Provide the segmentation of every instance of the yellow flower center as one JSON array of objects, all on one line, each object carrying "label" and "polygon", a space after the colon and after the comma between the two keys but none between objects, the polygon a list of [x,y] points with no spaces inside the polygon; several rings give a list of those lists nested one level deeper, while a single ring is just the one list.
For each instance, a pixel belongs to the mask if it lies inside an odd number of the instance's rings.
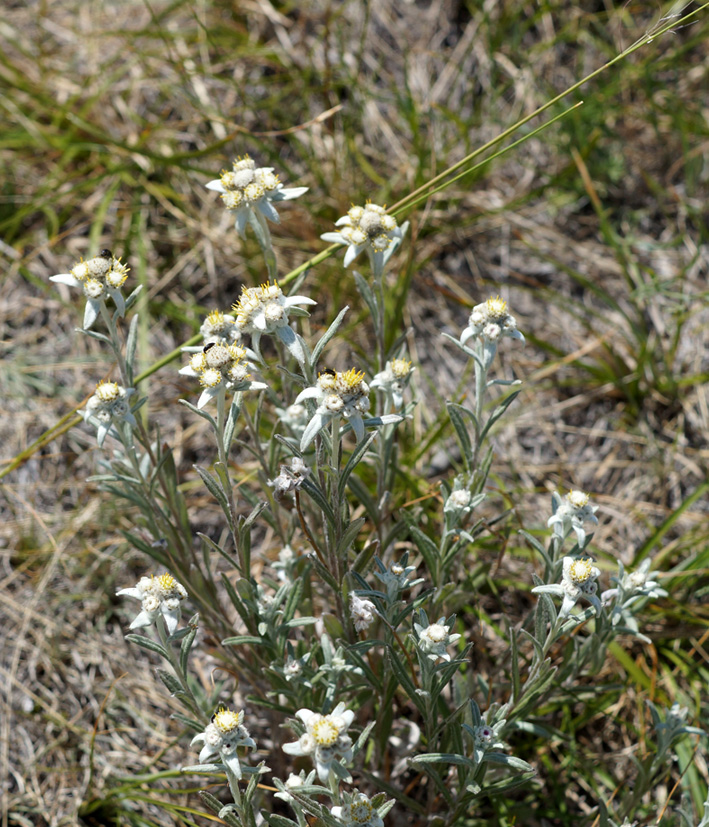
[{"label": "yellow flower center", "polygon": [[217,729],[222,733],[228,733],[238,728],[239,724],[239,714],[230,709],[220,708],[214,716],[212,722]]},{"label": "yellow flower center", "polygon": [[394,359],[391,363],[391,370],[394,377],[400,380],[405,378],[410,374],[412,362],[402,359]]},{"label": "yellow flower center", "polygon": [[583,558],[585,559],[576,560],[572,562],[569,570],[571,579],[576,584],[584,583],[592,576],[593,570],[592,560],[589,558]]},{"label": "yellow flower center", "polygon": [[369,800],[363,799],[365,800],[359,799],[357,803],[352,805],[351,810],[351,816],[353,821],[358,824],[365,824],[370,821],[373,812],[373,808]]},{"label": "yellow flower center", "polygon": [[589,495],[582,491],[578,490],[572,490],[567,496],[567,500],[574,508],[583,508],[589,503]]},{"label": "yellow flower center", "polygon": [[489,319],[499,319],[504,318],[507,314],[507,302],[498,296],[490,298],[486,301],[486,310]]},{"label": "yellow flower center", "polygon": [[173,576],[168,573],[164,573],[156,578],[160,588],[166,591],[171,591],[175,589],[178,585],[176,580]]},{"label": "yellow flower center", "polygon": [[359,390],[359,387],[365,376],[365,372],[352,368],[345,372],[337,374],[337,382],[338,390],[342,393],[351,393]]},{"label": "yellow flower center", "polygon": [[107,381],[101,381],[96,388],[95,395],[100,401],[105,403],[115,401],[120,395],[120,389],[118,383]]},{"label": "yellow flower center", "polygon": [[311,728],[311,733],[318,746],[330,747],[334,745],[339,736],[339,729],[328,716],[323,716],[314,722]]}]

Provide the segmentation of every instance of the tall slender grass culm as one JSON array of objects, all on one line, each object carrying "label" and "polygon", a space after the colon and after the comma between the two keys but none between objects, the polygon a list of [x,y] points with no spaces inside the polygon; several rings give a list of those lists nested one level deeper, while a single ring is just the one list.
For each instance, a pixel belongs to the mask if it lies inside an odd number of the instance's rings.
[{"label": "tall slender grass culm", "polygon": [[6,172],[0,224],[5,258],[4,480],[3,821],[5,825],[231,825],[235,827],[552,825],[709,827],[707,612],[708,485],[706,156],[709,5],[678,3],[659,10],[607,3],[588,10],[560,1],[415,4],[351,2],[82,5],[66,1],[9,8],[0,67],[8,89],[0,150]]}]

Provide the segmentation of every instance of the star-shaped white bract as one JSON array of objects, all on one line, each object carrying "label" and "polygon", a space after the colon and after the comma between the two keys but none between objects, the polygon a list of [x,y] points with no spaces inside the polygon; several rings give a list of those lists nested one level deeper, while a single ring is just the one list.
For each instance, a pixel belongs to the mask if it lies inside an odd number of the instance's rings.
[{"label": "star-shaped white bract", "polygon": [[354,712],[345,708],[345,703],[339,703],[331,713],[325,715],[306,709],[301,709],[296,712],[296,717],[300,719],[305,727],[305,731],[298,741],[282,745],[285,753],[295,756],[309,756],[313,761],[319,778],[322,783],[328,783],[332,763],[338,758],[343,758],[348,762],[352,760],[352,740],[346,733],[354,718]]},{"label": "star-shaped white bract", "polygon": [[587,535],[584,527],[584,523],[598,524],[598,520],[595,515],[598,507],[591,504],[589,494],[579,490],[572,490],[564,498],[563,503],[559,498],[558,494],[554,493],[553,500],[556,509],[554,514],[548,521],[548,527],[554,526],[554,533],[564,538],[573,529],[576,535],[578,544],[582,549],[585,544]]},{"label": "star-shaped white bract", "polygon": [[79,411],[84,420],[94,425],[97,429],[97,442],[100,448],[114,424],[121,421],[126,422],[134,428],[137,424],[134,415],[130,412],[129,397],[135,393],[135,389],[131,388],[126,389],[114,382],[103,381],[98,383],[94,394],[88,399],[85,407]]},{"label": "star-shaped white bract", "polygon": [[246,360],[247,350],[236,344],[229,345],[224,342],[211,342],[202,349],[192,355],[188,365],[180,370],[180,374],[198,378],[203,389],[197,405],[200,410],[211,400],[228,391],[235,393],[246,390],[261,390],[268,387],[264,383],[250,380],[249,364]]},{"label": "star-shaped white bract", "polygon": [[112,298],[117,309],[119,316],[123,317],[125,313],[125,301],[120,289],[127,278],[129,268],[125,265],[108,250],[103,250],[100,255],[85,261],[81,261],[73,267],[69,273],[58,274],[49,278],[53,282],[65,284],[71,287],[81,287],[87,300],[82,327],[86,330],[90,329],[98,316],[107,296]]},{"label": "star-shaped white bract", "polygon": [[140,628],[152,625],[162,613],[169,634],[173,634],[176,629],[181,615],[181,601],[187,597],[187,591],[171,574],[165,573],[159,576],[142,577],[135,587],[121,590],[117,592],[117,596],[125,595],[139,599],[142,603],[142,610],[130,625],[130,629]]},{"label": "star-shaped white bract", "polygon": [[260,339],[263,334],[276,335],[299,363],[303,364],[305,356],[301,340],[289,325],[289,314],[300,316],[307,316],[308,312],[297,305],[316,305],[316,301],[304,296],[285,296],[279,284],[268,282],[257,287],[242,287],[242,295],[232,309],[235,315],[235,323],[239,332],[250,334],[253,348],[260,361]]},{"label": "star-shaped white bract", "polygon": [[243,725],[244,711],[236,712],[227,708],[221,707],[212,717],[211,722],[204,731],[193,738],[191,745],[202,746],[199,756],[200,763],[205,763],[213,756],[217,756],[223,764],[237,780],[241,779],[243,774],[238,753],[238,747],[247,747],[255,749],[257,744],[250,736],[248,731]]},{"label": "star-shaped white bract", "polygon": [[256,209],[265,217],[275,223],[280,223],[279,215],[272,203],[294,199],[307,192],[308,187],[284,188],[277,175],[273,175],[273,168],[257,168],[255,162],[246,155],[233,162],[232,171],[223,171],[220,177],[207,183],[206,188],[220,193],[225,207],[235,215],[235,226],[239,234],[244,238],[246,225]]},{"label": "star-shaped white bract", "polygon": [[590,557],[568,557],[563,557],[563,564],[561,584],[554,584],[538,586],[531,590],[535,593],[545,593],[563,597],[559,614],[561,618],[566,617],[579,599],[583,598],[593,605],[598,615],[602,609],[601,601],[596,593],[598,588],[597,580],[600,575],[600,571],[594,564]]},{"label": "star-shaped white bract", "polygon": [[418,637],[416,642],[420,650],[430,659],[434,661],[441,659],[447,661],[451,661],[451,656],[446,650],[447,646],[451,645],[457,641],[461,636],[460,634],[450,634],[450,625],[447,625],[445,617],[441,617],[436,623],[431,624],[424,628],[419,623],[414,623],[414,627]]},{"label": "star-shaped white bract", "polygon": [[351,425],[358,443],[364,438],[365,425],[380,425],[401,422],[402,416],[393,414],[367,419],[362,418],[370,409],[369,386],[364,380],[364,373],[352,368],[345,372],[327,371],[320,373],[315,385],[302,391],[295,400],[296,404],[308,398],[317,400],[318,406],[315,413],[304,430],[299,447],[304,451],[322,428],[336,416],[344,416]]},{"label": "star-shaped white bract", "polygon": [[343,266],[348,267],[361,252],[368,250],[372,259],[373,270],[380,273],[403,237],[403,232],[393,216],[388,215],[385,208],[368,202],[364,207],[354,206],[334,224],[341,229],[337,232],[328,232],[321,235],[321,240],[347,245]]}]

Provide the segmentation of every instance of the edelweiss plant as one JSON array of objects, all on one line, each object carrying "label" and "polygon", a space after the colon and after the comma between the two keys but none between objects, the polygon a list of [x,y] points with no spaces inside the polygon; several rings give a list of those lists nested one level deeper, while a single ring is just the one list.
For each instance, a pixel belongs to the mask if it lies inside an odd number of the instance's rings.
[{"label": "edelweiss plant", "polygon": [[[486,539],[502,537],[503,517],[489,517],[499,490],[487,480],[494,460],[491,435],[518,395],[519,379],[498,376],[498,348],[526,344],[506,301],[496,295],[475,306],[460,334],[445,335],[447,346],[468,360],[457,402],[451,399],[421,445],[407,472],[397,461],[411,447],[410,422],[418,402],[412,376],[422,370],[403,357],[406,331],[394,330],[388,290],[396,275],[387,270],[408,229],[375,203],[352,208],[323,239],[345,246],[345,268],[366,250],[370,272],[352,274],[372,327],[372,353],[361,353],[356,368],[326,368],[325,351],[339,333],[349,308],[342,309],[318,339],[305,339],[298,322],[316,302],[306,295],[286,295],[277,281],[277,260],[266,221],[279,221],[274,204],[305,194],[307,187],[284,189],[274,172],[245,156],[207,187],[220,192],[241,236],[250,224],[262,248],[268,280],[257,286],[244,285],[229,314],[217,308],[198,324],[203,343],[184,347],[190,361],[179,374],[200,381],[197,402],[182,400],[189,413],[207,423],[214,454],[193,471],[220,512],[224,527],[201,535],[192,528],[191,485],[183,485],[164,433],[152,430],[136,412],[148,404],[134,375],[137,317],[120,329],[137,296],[121,297],[127,267],[106,250],[53,280],[82,287],[87,298],[83,332],[107,346],[120,380],[100,383],[81,413],[97,429],[97,444],[112,447],[95,479],[133,508],[136,528],[125,535],[138,551],[172,573],[141,578],[136,586],[117,593],[142,602],[127,638],[169,665],[158,673],[177,707],[174,718],[191,736],[200,763],[181,767],[185,774],[212,775],[229,790],[201,793],[203,804],[224,823],[241,827],[306,827],[310,825],[380,827],[395,804],[412,823],[456,827],[486,813],[487,802],[529,782],[542,767],[529,743],[555,732],[550,711],[568,703],[569,689],[592,679],[603,666],[608,646],[626,635],[648,642],[640,630],[645,604],[666,596],[646,559],[629,575],[619,562],[614,587],[598,593],[607,563],[591,549],[597,509],[582,491],[552,496],[552,515],[538,527],[549,535],[546,544],[531,532],[521,532],[532,550],[523,593],[513,602],[518,618],[489,619],[474,590],[496,574],[472,566]],[[659,757],[645,762],[627,799],[629,813],[662,774],[672,745],[682,736],[697,733],[675,709],[663,719],[653,706]],[[423,487],[413,470],[450,433],[461,449],[453,471]],[[211,689],[190,674],[190,652],[198,644],[226,677]],[[470,661],[494,639],[499,651],[491,680]],[[182,611],[188,599],[198,610],[182,628]],[[297,739],[281,743],[283,726],[292,728]],[[108,333],[89,331],[100,314]],[[107,312],[106,295],[116,304],[115,314]],[[274,339],[264,357],[263,336]]]}]

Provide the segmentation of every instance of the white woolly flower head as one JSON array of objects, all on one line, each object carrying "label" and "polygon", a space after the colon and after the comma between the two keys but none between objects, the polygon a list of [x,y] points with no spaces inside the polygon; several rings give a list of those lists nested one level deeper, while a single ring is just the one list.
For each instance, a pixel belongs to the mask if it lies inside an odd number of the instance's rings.
[{"label": "white woolly flower head", "polygon": [[564,539],[573,530],[576,536],[579,547],[583,548],[586,543],[587,535],[584,526],[587,522],[597,526],[598,520],[594,513],[599,509],[591,503],[589,494],[579,490],[572,490],[562,499],[555,493],[552,498],[554,510],[554,514],[548,521],[548,527],[554,527],[554,533]]},{"label": "white woolly flower head", "polygon": [[420,650],[430,659],[434,661],[441,659],[447,661],[451,661],[451,656],[447,651],[447,647],[455,643],[462,635],[450,633],[454,620],[442,617],[435,623],[424,626],[418,623],[414,623],[417,639],[416,643]]},{"label": "white woolly flower head", "polygon": [[504,337],[517,339],[524,342],[524,336],[517,328],[516,319],[508,312],[507,302],[498,296],[489,298],[486,302],[476,305],[470,315],[467,326],[461,334],[460,343],[463,344],[470,339],[481,339],[486,346],[495,346],[500,339]]},{"label": "white woolly flower head", "polygon": [[225,207],[234,214],[236,230],[244,237],[246,225],[249,220],[255,220],[254,210],[275,223],[279,223],[280,219],[273,204],[282,201],[291,200],[307,192],[308,187],[284,188],[277,175],[273,174],[273,168],[257,167],[254,160],[246,155],[234,161],[231,170],[222,171],[220,178],[211,181],[206,185],[208,189],[219,192]]},{"label": "white woolly flower head", "polygon": [[559,615],[562,618],[567,616],[578,600],[583,598],[593,605],[598,615],[602,609],[602,602],[597,594],[598,586],[597,581],[601,571],[593,564],[593,560],[589,556],[575,557],[567,556],[563,558],[561,583],[538,586],[531,590],[535,593],[546,593],[562,597],[562,604]]},{"label": "white woolly flower head", "polygon": [[158,576],[151,575],[142,577],[135,587],[121,590],[117,592],[117,596],[129,596],[141,600],[141,606],[142,610],[131,623],[130,629],[141,628],[151,625],[162,615],[169,633],[173,634],[177,627],[181,614],[181,603],[187,596],[187,591],[169,572]]},{"label": "white woolly flower head", "polygon": [[86,261],[82,260],[68,272],[49,277],[51,281],[74,287],[81,287],[87,300],[84,315],[83,328],[87,330],[91,328],[105,303],[107,297],[111,297],[121,318],[125,313],[125,300],[120,290],[128,276],[129,268],[108,249],[103,249],[99,255]]},{"label": "white woolly flower head", "polygon": [[285,790],[275,793],[274,797],[282,800],[294,805],[295,799],[290,791],[299,792],[301,787],[313,785],[314,779],[316,774],[314,770],[307,774],[302,769],[298,774],[290,773],[284,784]]},{"label": "white woolly flower head", "polygon": [[400,561],[394,562],[387,568],[379,558],[375,556],[375,562],[378,570],[374,572],[375,577],[384,584],[390,601],[398,600],[401,592],[404,588],[409,588],[423,581],[422,577],[416,580],[411,579],[416,571],[416,567],[408,565],[408,552],[405,552]]},{"label": "white woolly flower head", "polygon": [[333,762],[339,758],[344,758],[346,762],[352,761],[352,740],[346,733],[354,718],[354,712],[345,708],[345,703],[339,703],[330,714],[322,714],[306,709],[300,709],[295,713],[306,729],[297,741],[283,745],[284,752],[294,756],[309,756],[314,761],[319,780],[327,784]]},{"label": "white woolly flower head", "polygon": [[94,425],[97,429],[97,443],[101,446],[110,430],[112,425],[118,422],[125,422],[135,428],[136,420],[130,409],[129,399],[136,391],[132,388],[127,389],[115,382],[109,381],[101,381],[97,385],[93,395],[88,399],[84,408],[79,411],[84,420]]},{"label": "white woolly flower head", "polygon": [[408,384],[415,369],[409,360],[398,358],[386,362],[385,370],[376,374],[370,384],[370,388],[380,390],[387,394],[397,410],[403,405],[403,393]]},{"label": "white woolly flower head", "polygon": [[321,239],[347,246],[343,265],[347,268],[362,251],[367,250],[371,256],[375,269],[379,272],[403,237],[405,228],[399,227],[395,218],[387,213],[385,207],[368,202],[363,206],[353,206],[346,215],[336,221],[335,225],[340,228],[338,232],[328,232],[321,235]]},{"label": "white woolly flower head", "polygon": [[351,592],[349,597],[350,605],[350,616],[357,632],[366,631],[374,621],[377,614],[377,610],[375,604],[369,599],[359,597],[355,592]]},{"label": "white woolly flower head", "polygon": [[205,345],[210,343],[239,344],[241,337],[241,331],[236,324],[234,316],[225,313],[220,310],[215,309],[208,314],[200,327],[200,332],[203,338]]},{"label": "white woolly flower head", "polygon": [[247,729],[243,725],[244,711],[237,712],[221,706],[212,717],[210,723],[203,732],[198,734],[192,739],[191,746],[197,745],[202,747],[199,756],[200,763],[204,763],[214,756],[218,757],[226,768],[234,775],[236,779],[241,779],[243,774],[238,753],[238,747],[256,748],[256,742],[251,738]]},{"label": "white woolly flower head", "polygon": [[251,381],[250,366],[246,359],[247,353],[246,349],[236,344],[228,344],[223,340],[211,342],[195,353],[191,355],[188,365],[180,370],[180,374],[198,378],[203,389],[197,407],[201,409],[210,400],[227,391],[260,390],[268,387],[261,382]]},{"label": "white woolly flower head", "polygon": [[[319,374],[315,385],[302,391],[295,400],[296,405],[306,399],[315,399],[318,404],[316,411],[306,427],[301,438],[300,449],[304,451],[322,428],[336,416],[344,416],[349,422],[359,443],[364,438],[365,430],[365,422],[364,417],[370,409],[370,387],[364,380],[364,372],[352,368],[342,373],[328,368]],[[366,420],[366,424],[375,425],[390,424],[400,422],[402,417],[394,413]]]},{"label": "white woolly flower head", "polygon": [[305,358],[301,340],[289,326],[289,314],[308,316],[307,312],[297,305],[316,305],[316,301],[304,296],[285,296],[277,282],[267,282],[257,287],[242,287],[242,293],[238,301],[233,306],[235,324],[240,333],[247,333],[251,335],[254,349],[260,360],[260,337],[265,334],[277,336],[288,349],[291,354],[302,364]]},{"label": "white woolly flower head", "polygon": [[[350,793],[342,792],[342,804],[331,808],[331,814],[345,827],[383,827],[384,823],[379,811],[374,801],[364,794],[355,790]],[[379,795],[374,798],[384,798]]]}]

